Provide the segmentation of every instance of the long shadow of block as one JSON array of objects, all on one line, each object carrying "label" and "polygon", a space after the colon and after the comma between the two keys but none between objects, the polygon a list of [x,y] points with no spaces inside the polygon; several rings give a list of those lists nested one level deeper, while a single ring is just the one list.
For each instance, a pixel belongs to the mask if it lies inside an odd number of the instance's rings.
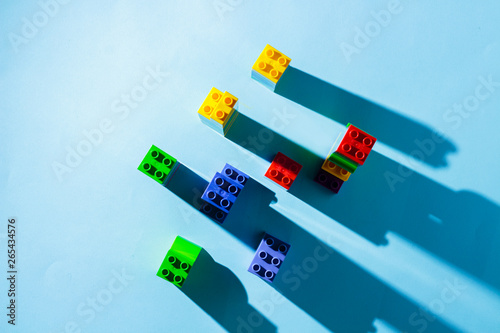
[{"label": "long shadow of block", "polygon": [[[376,244],[381,245],[386,243],[385,234],[392,230],[454,265],[474,275],[500,290],[500,257],[490,255],[500,249],[500,207],[487,199],[469,191],[454,191],[416,172],[412,171],[376,152],[372,151],[365,164],[356,171],[342,187],[337,195],[317,184],[313,180],[325,157],[320,157],[301,146],[273,131],[272,141],[265,145],[261,145],[259,150],[253,149],[253,153],[269,161],[280,151],[304,166],[288,192]],[[241,113],[226,137],[244,148],[249,136],[257,136],[258,132],[271,130]],[[487,266],[496,268],[487,270]]]},{"label": "long shadow of block", "polygon": [[[401,331],[417,332],[421,326],[411,324],[409,319],[413,312],[431,318],[426,327],[426,332],[454,332],[437,319],[394,291],[353,263],[276,211],[270,205],[275,199],[275,193],[250,178],[224,223],[221,225],[208,219],[200,219],[220,226],[247,245],[254,251],[257,247],[264,232],[268,233],[291,244],[291,248],[276,277],[272,286],[284,296],[306,312],[327,328],[335,332],[374,332],[373,321],[377,318],[385,319]],[[192,195],[192,187],[202,191],[208,182],[189,169],[185,167],[174,176],[181,175],[182,180],[172,180],[168,188],[196,209],[199,207]],[[256,318],[245,322],[248,324],[258,322],[260,313],[248,313],[246,309],[230,314],[232,324],[239,318]],[[280,304],[272,304],[271,297],[266,303],[270,315]],[[218,312],[207,304],[200,307],[211,307],[207,311]],[[258,332],[261,326],[251,326],[252,330]],[[215,283],[222,283],[221,287],[226,284],[218,279]],[[209,303],[210,296],[205,302]]]},{"label": "long shadow of block", "polygon": [[434,146],[433,153],[425,158],[424,162],[434,167],[442,167],[447,165],[446,155],[457,150],[454,144],[426,126],[403,116],[392,110],[363,98],[322,80],[293,67],[289,66],[281,78],[275,90],[276,93],[307,108],[343,124],[351,123],[373,135],[379,140],[410,156],[414,151],[422,150],[415,141],[425,142],[430,146],[432,141]]},{"label": "long shadow of block", "polygon": [[214,261],[212,257],[203,248],[190,274],[181,290],[194,302],[229,332],[239,333],[242,332],[256,332],[269,333],[277,331],[275,326],[266,318],[249,304],[247,294],[242,284],[236,276],[226,267]]}]

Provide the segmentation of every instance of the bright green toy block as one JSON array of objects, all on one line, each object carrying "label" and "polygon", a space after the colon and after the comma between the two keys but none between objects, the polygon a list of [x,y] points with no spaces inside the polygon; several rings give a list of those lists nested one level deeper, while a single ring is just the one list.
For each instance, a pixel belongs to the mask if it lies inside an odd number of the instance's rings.
[{"label": "bright green toy block", "polygon": [[142,172],[159,183],[162,184],[166,184],[174,173],[178,165],[177,160],[157,147],[153,145],[152,146],[138,168]]},{"label": "bright green toy block", "polygon": [[163,261],[156,275],[168,281],[181,288],[195,262],[202,248],[195,244],[179,236],[178,235]]},{"label": "bright green toy block", "polygon": [[350,172],[350,173],[354,173],[358,166],[358,164],[350,160],[337,152],[333,152],[329,157],[328,160],[332,162],[342,168]]}]

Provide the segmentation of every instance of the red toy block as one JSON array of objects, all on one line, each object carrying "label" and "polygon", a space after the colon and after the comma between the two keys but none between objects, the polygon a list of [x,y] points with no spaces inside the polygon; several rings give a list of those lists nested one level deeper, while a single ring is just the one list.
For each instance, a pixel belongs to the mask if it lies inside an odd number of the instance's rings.
[{"label": "red toy block", "polygon": [[283,154],[278,152],[271,164],[265,175],[267,177],[288,190],[294,181],[302,167],[301,165],[289,158]]},{"label": "red toy block", "polygon": [[348,125],[347,131],[338,148],[337,147],[337,152],[359,164],[362,165],[365,161],[377,139],[372,136],[352,125]]}]

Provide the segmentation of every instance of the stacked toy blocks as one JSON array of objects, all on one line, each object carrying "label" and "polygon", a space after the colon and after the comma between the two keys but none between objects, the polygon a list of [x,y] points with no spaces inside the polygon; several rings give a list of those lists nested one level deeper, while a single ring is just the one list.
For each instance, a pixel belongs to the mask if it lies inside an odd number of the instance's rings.
[{"label": "stacked toy blocks", "polygon": [[181,289],[191,269],[199,255],[202,248],[195,244],[179,236],[177,236],[175,240],[163,261],[156,275],[172,283]]},{"label": "stacked toy blocks", "polygon": [[249,177],[249,176],[240,171],[228,164],[226,164],[221,173],[217,172],[205,190],[201,198],[204,202],[200,209],[200,211],[218,223],[223,223],[226,217],[243,188]]},{"label": "stacked toy blocks", "polygon": [[266,233],[261,241],[254,258],[248,270],[250,272],[260,277],[264,280],[272,283],[282,264],[290,248],[290,245]]},{"label": "stacked toy blocks", "polygon": [[157,147],[153,145],[150,149],[137,169],[139,170],[162,185],[167,185],[172,176],[175,172],[179,164],[178,164],[177,160]]},{"label": "stacked toy blocks", "polygon": [[323,164],[321,169],[316,176],[315,181],[328,188],[334,192],[338,193],[342,185],[357,168],[359,165],[363,165],[372,149],[376,141],[374,137],[354,126],[347,123],[347,130],[336,151],[329,155]]},{"label": "stacked toy blocks", "polygon": [[202,122],[224,136],[225,136],[232,125],[238,113],[236,110],[236,106],[238,99],[234,96],[227,92],[222,93],[221,91],[214,87],[210,92],[199,109],[198,114]]},{"label": "stacked toy blocks", "polygon": [[291,59],[274,48],[270,45],[266,45],[263,51],[260,55],[255,63],[252,67],[252,78],[274,91],[278,82],[288,67]]},{"label": "stacked toy blocks", "polygon": [[265,174],[266,177],[272,180],[286,189],[289,190],[292,184],[296,178],[302,167],[301,165],[279,152],[278,153],[273,160],[269,168]]}]

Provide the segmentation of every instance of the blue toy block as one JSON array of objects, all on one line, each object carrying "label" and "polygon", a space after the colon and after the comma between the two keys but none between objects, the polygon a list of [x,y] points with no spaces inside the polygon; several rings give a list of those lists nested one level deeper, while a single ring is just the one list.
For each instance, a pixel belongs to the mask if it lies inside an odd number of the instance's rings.
[{"label": "blue toy block", "polygon": [[227,213],[235,202],[237,196],[241,190],[241,187],[235,182],[225,177],[221,173],[216,173],[216,174],[205,190],[201,198],[205,201],[221,209]]},{"label": "blue toy block", "polygon": [[221,224],[223,223],[227,215],[228,214],[217,207],[207,202],[206,202],[200,207],[200,211],[205,215],[212,219],[212,220]]},{"label": "blue toy block", "polygon": [[244,186],[246,182],[250,177],[237,169],[228,164],[226,164],[223,169],[222,174],[228,178],[232,179],[232,180],[243,187]]},{"label": "blue toy block", "polygon": [[250,266],[248,271],[260,277],[266,281],[273,282],[276,275],[290,248],[290,245],[266,233],[262,239]]}]

